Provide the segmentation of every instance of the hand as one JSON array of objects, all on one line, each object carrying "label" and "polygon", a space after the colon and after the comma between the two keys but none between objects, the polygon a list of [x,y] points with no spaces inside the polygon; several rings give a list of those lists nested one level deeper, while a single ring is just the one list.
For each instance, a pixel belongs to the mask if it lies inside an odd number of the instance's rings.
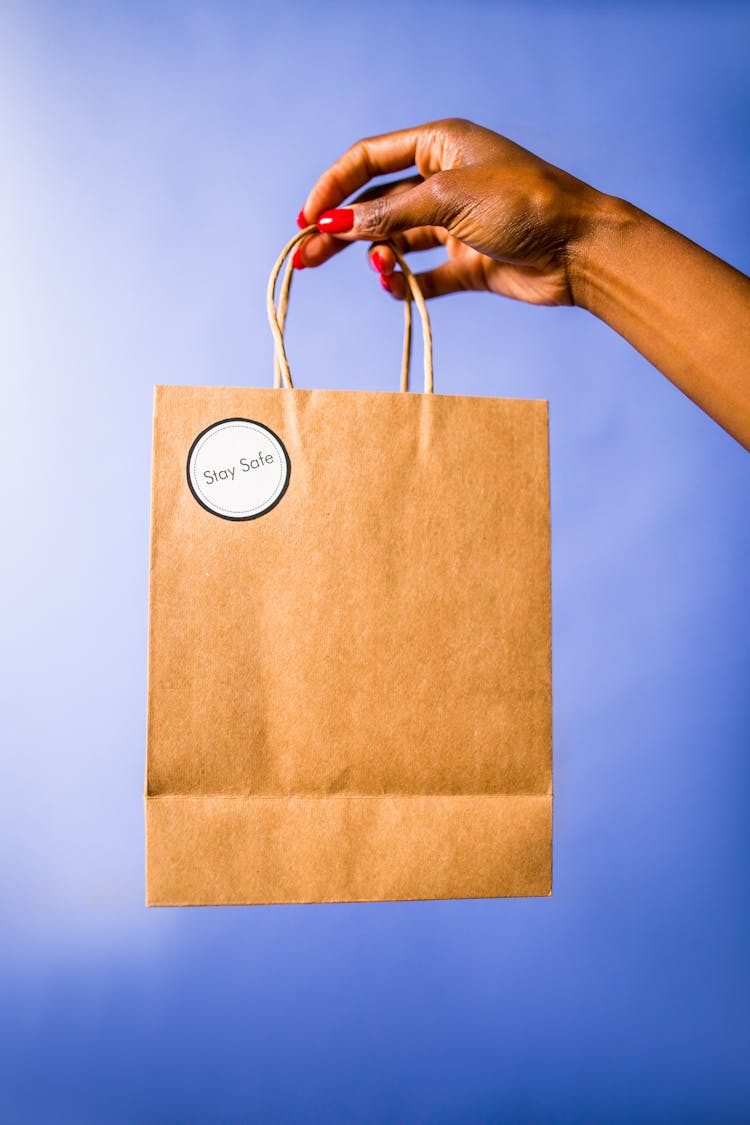
[{"label": "hand", "polygon": [[[316,222],[321,232],[302,243],[294,260],[298,268],[318,266],[353,240],[369,240],[371,264],[381,273],[384,286],[398,299],[405,295],[405,283],[390,249],[379,241],[392,239],[402,253],[446,246],[447,262],[416,276],[425,297],[429,298],[463,290],[485,290],[539,305],[575,305],[576,254],[607,198],[587,185],[498,134],[464,120],[450,119],[357,142],[322,175],[311,191],[300,214],[300,226]],[[415,165],[420,175],[367,190],[342,209],[339,204],[375,176],[400,171]]]},{"label": "hand", "polygon": [[[302,227],[316,222],[319,233],[304,240],[295,256],[296,267],[318,266],[352,240],[370,240],[370,259],[393,296],[404,298],[404,278],[395,268],[394,254],[380,240],[393,240],[402,253],[445,245],[448,261],[416,276],[426,298],[463,290],[486,290],[539,305],[580,305],[610,325],[749,450],[750,446],[750,278],[625,200],[603,194],[496,133],[462,120],[450,119],[358,142],[328,169],[311,190],[299,218]],[[394,183],[369,188],[346,207],[339,206],[375,176],[402,171],[415,165],[419,174]]]}]

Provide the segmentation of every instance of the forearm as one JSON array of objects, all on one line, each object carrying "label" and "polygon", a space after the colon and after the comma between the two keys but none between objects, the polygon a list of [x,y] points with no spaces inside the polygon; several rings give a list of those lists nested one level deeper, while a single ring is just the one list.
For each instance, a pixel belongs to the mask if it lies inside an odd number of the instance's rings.
[{"label": "forearm", "polygon": [[575,302],[613,327],[680,389],[746,447],[750,450],[750,279],[710,253],[632,205],[610,197],[601,197],[587,233],[571,248],[570,280]]}]

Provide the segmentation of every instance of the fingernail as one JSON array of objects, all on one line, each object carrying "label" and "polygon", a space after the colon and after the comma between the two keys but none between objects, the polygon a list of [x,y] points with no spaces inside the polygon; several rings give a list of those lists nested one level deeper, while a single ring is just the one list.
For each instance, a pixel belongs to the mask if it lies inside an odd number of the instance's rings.
[{"label": "fingernail", "polygon": [[330,234],[345,233],[351,231],[354,223],[354,212],[352,208],[340,208],[331,210],[322,214],[317,221],[317,226],[319,231]]},{"label": "fingernail", "polygon": [[308,224],[304,213],[304,209],[301,209],[298,215],[297,220],[297,224],[300,229],[303,229],[310,224]]},{"label": "fingernail", "polygon": [[381,258],[380,252],[376,250],[372,253],[371,258],[371,263],[373,267],[378,273],[383,274],[383,266]]},{"label": "fingernail", "polygon": [[294,269],[299,270],[306,268],[305,264],[302,260],[302,248],[300,245],[296,250],[293,256],[292,263]]},{"label": "fingernail", "polygon": [[381,273],[380,276],[380,283],[383,289],[389,293],[392,293],[392,289],[391,282],[390,278]]}]

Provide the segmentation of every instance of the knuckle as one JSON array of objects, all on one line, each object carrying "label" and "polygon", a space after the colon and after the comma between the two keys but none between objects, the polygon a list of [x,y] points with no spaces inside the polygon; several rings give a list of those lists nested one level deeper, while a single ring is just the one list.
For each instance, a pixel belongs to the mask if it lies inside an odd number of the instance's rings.
[{"label": "knuckle", "polygon": [[386,236],[388,232],[388,221],[390,213],[390,204],[386,196],[379,196],[364,204],[359,212],[358,233],[376,240]]},{"label": "knuckle", "polygon": [[434,225],[447,227],[450,223],[471,201],[466,190],[462,186],[460,180],[453,171],[442,171],[434,174],[425,182],[425,187],[432,197],[432,209],[435,215]]},{"label": "knuckle", "polygon": [[417,282],[423,297],[427,300],[432,299],[435,295],[435,280],[432,271],[427,271],[417,276]]},{"label": "knuckle", "polygon": [[457,117],[447,117],[435,122],[435,126],[443,129],[447,131],[462,131],[474,127],[472,122],[465,118]]},{"label": "knuckle", "polygon": [[330,193],[338,196],[345,190],[343,177],[338,164],[332,167],[325,175],[322,179],[323,184],[326,190]]},{"label": "knuckle", "polygon": [[370,154],[371,139],[369,137],[359,139],[348,151],[347,155],[350,165],[364,170],[368,179],[372,177],[372,168]]}]

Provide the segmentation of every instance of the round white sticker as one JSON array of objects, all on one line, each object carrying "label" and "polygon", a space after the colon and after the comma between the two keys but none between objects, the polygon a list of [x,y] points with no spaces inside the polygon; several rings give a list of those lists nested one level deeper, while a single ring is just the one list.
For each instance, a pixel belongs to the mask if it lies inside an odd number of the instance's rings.
[{"label": "round white sticker", "polygon": [[228,520],[252,520],[268,512],[281,500],[288,486],[290,474],[290,461],[285,447],[279,436],[263,423],[245,418],[228,418],[217,422],[203,430],[194,440],[187,457],[187,480],[193,496],[203,508],[215,515]]}]

